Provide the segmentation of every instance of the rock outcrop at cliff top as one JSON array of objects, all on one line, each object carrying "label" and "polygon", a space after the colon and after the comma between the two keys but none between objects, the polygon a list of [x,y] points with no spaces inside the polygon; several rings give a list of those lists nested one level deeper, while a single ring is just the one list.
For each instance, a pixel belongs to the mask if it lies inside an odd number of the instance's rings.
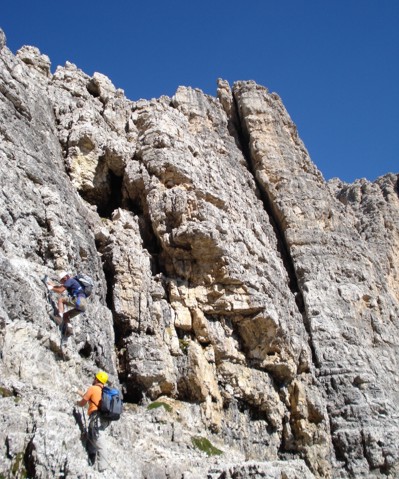
[{"label": "rock outcrop at cliff top", "polygon": [[[172,98],[131,101],[104,76],[96,72],[91,78],[70,62],[51,73],[50,60],[33,47],[23,47],[13,56],[0,32],[0,243],[0,396],[2,428],[0,432],[0,475],[6,477],[245,478],[368,477],[399,477],[399,213],[398,174],[388,174],[373,183],[362,179],[350,185],[337,180],[326,182],[309,157],[279,97],[251,81],[218,82],[217,99],[189,87],[180,87]],[[108,471],[101,475],[89,466],[80,434],[81,410],[73,410],[77,390],[88,386],[99,367],[106,370],[125,395],[124,419],[112,425],[108,434]],[[45,275],[54,278],[63,269],[90,274],[97,285],[86,314],[73,319],[74,335],[62,346],[41,279]],[[201,451],[199,437],[208,439],[216,449]]]}]

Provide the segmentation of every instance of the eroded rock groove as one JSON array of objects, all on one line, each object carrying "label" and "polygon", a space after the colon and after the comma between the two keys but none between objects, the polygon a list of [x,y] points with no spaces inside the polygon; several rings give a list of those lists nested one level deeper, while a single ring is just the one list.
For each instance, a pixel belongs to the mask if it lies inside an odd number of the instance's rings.
[{"label": "eroded rock groove", "polygon": [[[81,429],[70,408],[77,401],[75,390],[89,385],[99,367],[109,373],[111,382],[125,392],[126,411],[109,436],[110,462],[118,477],[154,477],[176,479],[183,477],[259,477],[342,478],[397,477],[399,469],[397,347],[399,307],[399,220],[398,175],[386,175],[375,182],[360,180],[349,186],[337,180],[326,182],[310,159],[279,97],[253,82],[237,82],[233,98],[227,82],[218,81],[218,100],[190,87],[179,87],[173,98],[131,101],[102,74],[87,75],[70,62],[50,73],[50,60],[33,47],[23,47],[15,56],[8,50],[0,30],[0,87],[12,101],[0,94],[1,149],[0,232],[0,388],[3,427],[0,433],[0,475],[9,476],[14,468],[41,479],[62,471],[72,477],[92,474],[80,437]],[[51,320],[41,277],[55,278],[64,269],[87,272],[97,283],[87,313],[74,319],[74,334],[61,352],[59,330]],[[192,438],[202,436],[224,453],[215,459],[195,447]],[[26,450],[33,453],[24,461]]]}]

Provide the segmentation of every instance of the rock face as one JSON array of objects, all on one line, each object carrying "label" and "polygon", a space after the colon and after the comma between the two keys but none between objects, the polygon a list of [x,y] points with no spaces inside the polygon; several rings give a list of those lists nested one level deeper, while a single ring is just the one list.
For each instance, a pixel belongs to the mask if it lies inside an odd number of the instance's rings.
[{"label": "rock face", "polygon": [[[96,72],[91,78],[69,62],[51,74],[49,58],[32,47],[24,47],[14,56],[7,47],[4,33],[0,31],[0,243],[0,399],[3,428],[0,432],[0,475],[7,477],[246,478],[251,477],[322,478],[399,477],[399,174],[389,174],[372,183],[362,179],[349,186],[337,180],[326,182],[309,157],[279,97],[253,82],[237,82],[231,87],[219,79],[217,99],[181,86],[172,98],[132,102],[104,76]],[[88,418],[75,406],[76,390],[86,388],[100,367],[125,394],[124,417],[108,430],[108,471],[100,475],[88,463],[81,432]],[[40,278],[65,270],[90,274],[97,284],[86,314],[73,318],[74,336],[61,345],[59,330],[50,317],[52,296],[48,296]]]}]

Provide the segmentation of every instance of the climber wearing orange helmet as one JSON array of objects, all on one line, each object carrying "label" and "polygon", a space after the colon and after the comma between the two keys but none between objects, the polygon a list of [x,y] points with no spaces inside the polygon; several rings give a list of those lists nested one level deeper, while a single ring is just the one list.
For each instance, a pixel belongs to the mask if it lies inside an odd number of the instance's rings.
[{"label": "climber wearing orange helmet", "polygon": [[80,389],[77,393],[83,398],[76,402],[77,406],[82,407],[89,403],[88,413],[89,417],[88,438],[87,448],[91,464],[95,464],[96,455],[98,455],[98,471],[105,471],[107,462],[106,455],[106,448],[105,439],[102,432],[108,427],[109,421],[105,420],[100,416],[99,409],[100,401],[101,403],[102,390],[108,379],[108,374],[103,371],[99,371],[95,376],[92,384],[84,394]]}]

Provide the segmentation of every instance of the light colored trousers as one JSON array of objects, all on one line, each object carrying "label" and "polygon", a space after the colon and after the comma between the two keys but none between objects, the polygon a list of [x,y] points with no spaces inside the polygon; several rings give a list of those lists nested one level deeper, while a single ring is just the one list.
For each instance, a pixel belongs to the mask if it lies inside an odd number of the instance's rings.
[{"label": "light colored trousers", "polygon": [[89,453],[97,453],[97,467],[100,472],[105,470],[108,464],[107,459],[107,448],[105,434],[105,430],[109,425],[109,421],[101,419],[98,414],[95,412],[91,414],[89,419],[88,438],[88,443],[87,448]]}]

